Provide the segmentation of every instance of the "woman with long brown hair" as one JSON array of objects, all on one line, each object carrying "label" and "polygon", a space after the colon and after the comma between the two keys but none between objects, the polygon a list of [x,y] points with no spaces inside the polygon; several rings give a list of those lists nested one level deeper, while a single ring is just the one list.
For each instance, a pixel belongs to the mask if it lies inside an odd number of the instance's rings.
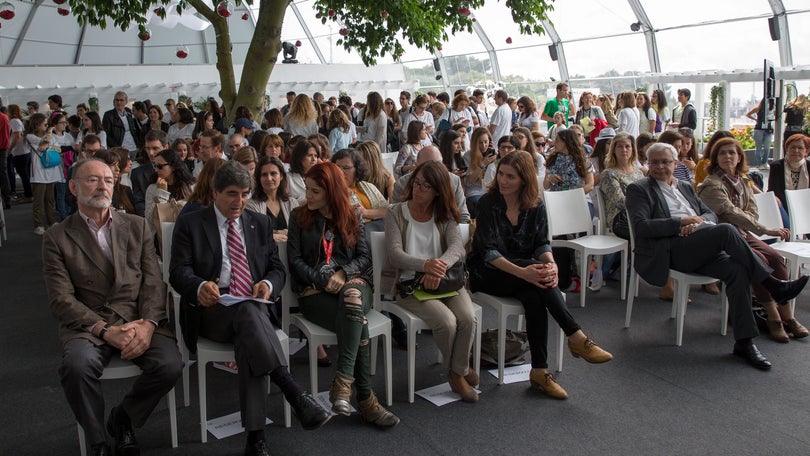
[{"label": "woman with long brown hair", "polygon": [[299,308],[307,319],[337,334],[339,354],[336,373],[330,389],[330,398],[333,412],[347,416],[351,414],[352,386],[356,389],[359,408],[363,419],[384,430],[399,424],[399,418],[383,408],[372,391],[370,379],[370,348],[368,328],[365,316],[371,309],[373,299],[370,272],[371,258],[364,234],[364,226],[349,202],[349,193],[341,169],[333,163],[320,163],[311,167],[305,174],[306,190],[306,204],[294,209],[290,217],[287,248],[292,291],[298,294]]},{"label": "woman with long brown hair", "polygon": [[540,199],[534,161],[527,151],[515,151],[498,162],[497,175],[487,194],[481,198],[472,249],[467,263],[473,292],[480,291],[498,296],[513,297],[521,301],[525,310],[527,332],[531,355],[530,380],[533,386],[552,398],[565,399],[569,396],[547,369],[548,340],[548,312],[568,336],[568,346],[574,356],[592,363],[607,362],[613,356],[596,345],[594,341],[586,336],[567,309],[559,285],[558,270],[550,245],[546,212]]},{"label": "woman with long brown hair", "polygon": [[452,266],[464,260],[465,252],[458,227],[461,218],[456,204],[448,173],[441,163],[430,161],[417,166],[406,185],[402,202],[391,206],[385,218],[386,242],[390,266],[396,268],[397,304],[426,321],[430,327],[443,359],[443,367],[449,370],[448,377],[451,389],[467,402],[477,402],[478,396],[473,387],[479,384],[478,374],[468,366],[477,324],[473,304],[463,284],[454,296],[421,300],[409,293],[417,286],[428,292],[437,288],[441,280]]},{"label": "woman with long brown hair", "polygon": [[382,151],[387,151],[387,122],[388,118],[386,114],[383,110],[383,99],[379,93],[373,91],[368,93],[363,124],[364,134],[360,137],[364,141],[375,141]]}]

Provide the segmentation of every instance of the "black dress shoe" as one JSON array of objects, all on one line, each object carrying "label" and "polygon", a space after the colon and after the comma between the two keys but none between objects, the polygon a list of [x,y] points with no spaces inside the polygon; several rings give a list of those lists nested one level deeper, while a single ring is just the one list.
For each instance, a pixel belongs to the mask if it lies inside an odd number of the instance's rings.
[{"label": "black dress shoe", "polygon": [[327,357],[323,357],[325,358],[319,358],[317,359],[317,363],[318,367],[329,367],[332,365],[332,361]]},{"label": "black dress shoe", "polygon": [[110,446],[106,442],[104,443],[96,444],[91,446],[91,454],[94,456],[112,456],[112,450]]},{"label": "black dress shoe", "polygon": [[140,456],[140,449],[133,430],[130,419],[123,410],[119,407],[112,408],[107,424],[107,431],[115,440],[115,454],[118,456]]},{"label": "black dress shoe", "polygon": [[810,278],[809,276],[802,276],[798,279],[793,281],[783,281],[769,277],[761,283],[768,291],[773,299],[780,305],[784,305],[790,300],[796,297],[804,288]]},{"label": "black dress shoe", "polygon": [[765,356],[760,352],[754,344],[751,344],[746,347],[738,347],[736,344],[733,351],[733,354],[746,360],[752,366],[762,370],[770,370],[772,366]]},{"label": "black dress shoe", "polygon": [[302,426],[306,430],[313,430],[319,428],[331,418],[331,414],[322,408],[310,394],[304,393],[296,398],[291,405]]},{"label": "black dress shoe", "polygon": [[256,442],[247,444],[245,449],[244,456],[271,456],[265,444],[265,440],[261,440]]}]

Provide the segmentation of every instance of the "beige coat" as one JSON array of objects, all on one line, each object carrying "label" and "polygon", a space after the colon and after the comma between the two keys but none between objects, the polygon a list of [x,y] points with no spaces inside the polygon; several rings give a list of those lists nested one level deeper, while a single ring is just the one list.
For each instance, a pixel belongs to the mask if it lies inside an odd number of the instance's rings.
[{"label": "beige coat", "polygon": [[112,219],[111,239],[113,256],[113,265],[108,261],[86,223],[78,213],[71,215],[62,223],[46,231],[43,242],[44,280],[48,293],[51,312],[59,322],[59,337],[62,344],[76,338],[86,338],[99,345],[105,343],[85,330],[101,320],[116,324],[142,319],[151,320],[159,324],[158,332],[171,337],[171,332],[163,327],[166,319],[166,287],[162,280],[156,257],[153,241],[145,219],[138,216],[115,212]]},{"label": "beige coat", "polygon": [[720,176],[715,173],[707,176],[697,189],[698,197],[718,216],[718,222],[731,224],[741,229],[761,236],[768,228],[758,222],[758,209],[753,194],[751,179],[742,174],[744,191],[742,198],[742,208],[738,208],[732,204],[730,195]]}]

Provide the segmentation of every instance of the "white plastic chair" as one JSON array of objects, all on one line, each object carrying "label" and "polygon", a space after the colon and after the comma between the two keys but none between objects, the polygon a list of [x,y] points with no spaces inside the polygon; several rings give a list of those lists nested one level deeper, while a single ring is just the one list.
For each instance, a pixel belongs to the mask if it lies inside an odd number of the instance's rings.
[{"label": "white plastic chair", "polygon": [[[479,303],[484,303],[495,309],[498,315],[498,374],[499,384],[503,384],[504,380],[506,333],[508,318],[513,315],[518,318],[517,330],[521,330],[523,325],[524,308],[520,301],[514,298],[496,296],[481,292],[477,292],[472,295],[473,300]],[[563,331],[553,318],[549,318],[549,322],[553,324],[558,330],[558,340],[556,352],[556,371],[561,373],[563,364],[563,352],[565,344],[565,336]]]},{"label": "white plastic chair", "polygon": [[[790,279],[797,279],[802,265],[810,263],[810,244],[806,242],[787,242],[779,240],[769,245],[787,260]],[[783,228],[782,218],[779,212],[777,201],[773,192],[768,192],[753,195],[758,207],[759,222],[763,225],[769,228]],[[792,299],[791,304],[795,311],[795,299]],[[794,232],[791,226],[791,238]],[[791,223],[794,217],[791,214]],[[789,206],[792,207],[801,207],[799,206]]]},{"label": "white plastic chair", "polygon": [[[207,442],[207,398],[206,365],[210,362],[235,362],[234,346],[230,343],[220,343],[212,341],[203,337],[198,337],[197,344],[197,365],[199,384],[200,418],[201,434],[201,442]],[[289,364],[289,340],[287,335],[281,329],[277,329],[276,334],[281,344],[287,364]],[[284,411],[285,427],[291,427],[291,411],[290,404],[284,399]],[[271,386],[269,378],[268,380],[268,394]]]},{"label": "white plastic chair", "polygon": [[174,323],[174,331],[179,351],[184,364],[182,372],[183,394],[184,392],[183,400],[185,408],[190,405],[190,358],[189,353],[182,336],[182,329],[180,325],[179,313],[180,309],[180,295],[169,285],[170,263],[173,231],[175,222],[162,222],[161,225],[162,240],[161,244],[163,260],[162,265],[163,278],[164,282],[167,286],[167,313],[169,310],[169,303],[171,303]]},{"label": "white plastic chair", "polygon": [[[594,255],[604,255],[616,252],[621,252],[621,271],[627,271],[628,255],[628,241],[612,235],[603,235],[593,234],[593,226],[583,188],[578,188],[572,190],[548,192],[544,192],[545,207],[548,223],[549,235],[552,247],[565,247],[573,249],[581,253],[580,278],[582,282],[580,289],[580,307],[585,307],[585,297],[589,272],[589,256]],[[554,236],[577,235],[583,231],[586,235],[570,240],[554,240]],[[621,273],[621,299],[625,299],[626,287],[626,274]]]},{"label": "white plastic chair", "polygon": [[[317,345],[337,345],[337,337],[335,333],[309,321],[301,313],[290,314],[289,308],[298,306],[297,295],[292,291],[287,252],[287,242],[278,243],[279,254],[282,262],[288,269],[288,276],[282,294],[282,327],[288,330],[291,324],[299,328],[307,336],[310,371],[311,392],[316,395],[318,391]],[[386,387],[386,402],[388,406],[392,406],[392,373],[391,320],[376,310],[372,309],[366,315],[368,325],[369,337],[372,341],[371,346],[371,375],[376,373],[377,342],[375,338],[379,336],[384,336],[385,379]]]},{"label": "white plastic chair", "polygon": [[[414,403],[415,387],[416,336],[418,331],[431,329],[426,322],[411,312],[397,305],[395,301],[382,300],[381,296],[382,292],[380,288],[383,270],[387,262],[386,233],[382,232],[372,232],[371,237],[371,248],[373,264],[374,302],[374,308],[380,311],[387,311],[399,317],[405,322],[407,331],[408,361],[408,399],[410,403]],[[481,306],[473,304],[478,324],[473,349],[473,369],[480,374],[480,366],[482,310]],[[463,224],[458,226],[462,232],[462,243],[465,244],[469,238],[469,225]]]},{"label": "white plastic chair", "polygon": [[[130,361],[121,359],[120,357],[114,356],[104,370],[100,380],[109,380],[129,378],[141,375],[141,369],[136,365]],[[166,396],[168,404],[172,448],[178,448],[178,438],[176,408],[175,397],[175,390],[173,387]],[[84,430],[81,425],[77,423],[80,449],[80,454],[84,456],[87,452],[85,434]]]},{"label": "white plastic chair", "polygon": [[[706,285],[717,282],[716,278],[696,274],[686,273],[670,269],[669,276],[673,279],[675,291],[671,311],[671,318],[676,318],[676,346],[682,346],[683,329],[688,299],[689,288],[693,285]],[[631,274],[626,310],[625,329],[630,326],[634,298],[637,294],[640,277],[635,269],[634,250],[635,246],[634,227],[628,212],[627,214],[631,241],[632,261],[633,267]],[[720,334],[724,336],[727,334],[728,310],[728,302],[725,283],[721,283],[721,327]]]},{"label": "white plastic chair", "polygon": [[810,207],[810,189],[801,189],[799,190],[786,190],[785,193],[788,207],[791,208],[789,214],[791,235],[793,240],[804,242],[810,242],[803,240],[805,234],[810,234],[810,210],[806,210]]}]

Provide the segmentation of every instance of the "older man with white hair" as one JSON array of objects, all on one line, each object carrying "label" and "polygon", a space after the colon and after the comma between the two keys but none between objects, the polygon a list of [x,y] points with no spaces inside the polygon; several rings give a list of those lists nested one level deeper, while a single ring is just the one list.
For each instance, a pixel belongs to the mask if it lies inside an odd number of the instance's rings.
[{"label": "older man with white hair", "polygon": [[751,311],[751,283],[761,283],[779,304],[783,305],[801,292],[808,280],[806,275],[795,281],[782,281],[771,277],[772,270],[753,252],[734,226],[724,223],[718,224],[716,215],[698,198],[691,184],[674,178],[673,173],[678,157],[676,149],[669,144],[656,143],[647,150],[649,170],[648,177],[630,184],[627,189],[626,204],[635,239],[635,270],[648,282],[657,286],[664,286],[671,269],[683,272],[700,274],[719,279],[725,282],[735,340],[733,353],[758,369],[768,370],[772,365],[753,343],[753,338],[760,335]]}]

